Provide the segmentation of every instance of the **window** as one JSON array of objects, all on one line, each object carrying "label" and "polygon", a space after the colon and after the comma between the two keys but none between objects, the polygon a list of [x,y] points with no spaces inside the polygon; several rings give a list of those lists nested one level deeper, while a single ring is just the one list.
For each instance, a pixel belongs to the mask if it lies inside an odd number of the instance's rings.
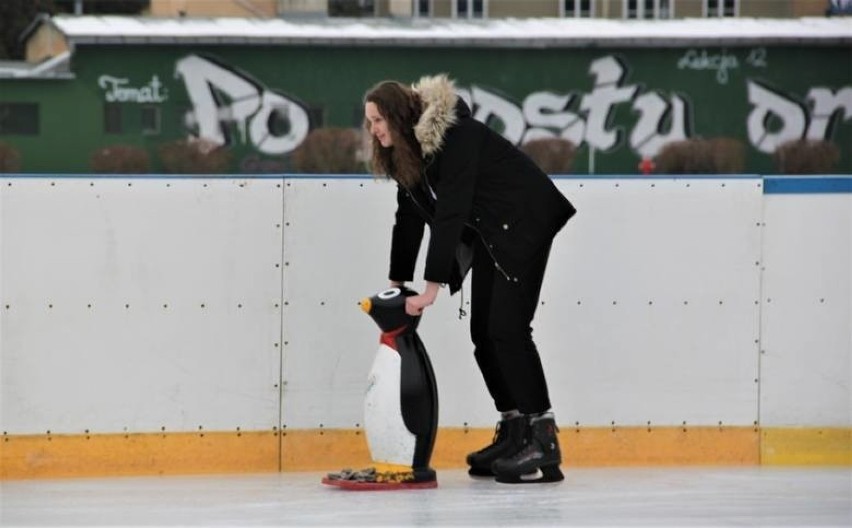
[{"label": "window", "polygon": [[156,135],[161,133],[161,110],[159,106],[147,105],[141,106],[141,113],[142,133],[146,135]]},{"label": "window", "polygon": [[0,135],[38,135],[40,118],[39,105],[36,103],[0,103]]},{"label": "window", "polygon": [[624,0],[624,18],[635,19],[669,19],[674,18],[674,6],[675,0]]},{"label": "window", "polygon": [[739,0],[704,0],[703,7],[704,17],[737,17],[739,14]]},{"label": "window", "polygon": [[370,17],[375,16],[375,12],[376,4],[374,0],[328,0],[328,5],[327,10],[329,16],[334,17]]},{"label": "window", "polygon": [[433,12],[432,3],[434,2],[431,0],[413,0],[413,12],[415,17],[431,17]]},{"label": "window", "polygon": [[[107,1],[53,0],[57,11],[61,13],[84,14],[115,14],[138,15],[143,14],[150,6],[153,0],[111,0]],[[37,6],[39,2],[29,2]]]},{"label": "window", "polygon": [[487,0],[453,0],[453,12],[455,18],[487,18]]},{"label": "window", "polygon": [[561,11],[560,16],[571,18],[590,18],[595,16],[595,0],[562,0],[559,4]]},{"label": "window", "polygon": [[105,134],[121,134],[123,131],[122,105],[117,103],[104,103],[104,119],[103,126]]},{"label": "window", "polygon": [[595,16],[595,0],[562,0],[560,4],[561,11],[560,15],[564,17],[587,18]]}]

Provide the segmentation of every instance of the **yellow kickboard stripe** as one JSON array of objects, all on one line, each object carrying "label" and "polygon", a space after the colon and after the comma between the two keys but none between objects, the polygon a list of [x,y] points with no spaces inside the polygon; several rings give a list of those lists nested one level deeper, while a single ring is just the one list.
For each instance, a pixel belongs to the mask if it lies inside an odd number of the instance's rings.
[{"label": "yellow kickboard stripe", "polygon": [[288,430],[281,435],[281,471],[314,471],[323,470],[334,471],[346,468],[358,470],[369,467],[372,463],[365,435],[361,429],[317,429],[313,430]]},{"label": "yellow kickboard stripe", "polygon": [[852,466],[852,429],[848,428],[769,428],[761,431],[761,462],[765,465],[809,465]]},{"label": "yellow kickboard stripe", "polygon": [[279,441],[276,432],[204,432],[200,433],[167,433],[64,435],[4,435],[0,447],[0,479],[148,475],[253,472],[278,472]]},{"label": "yellow kickboard stripe", "polygon": [[[563,427],[559,434],[563,463],[568,466],[602,467],[609,466],[707,465],[754,465],[759,463],[759,435],[755,427],[651,427],[629,427],[615,428],[603,427],[573,428]],[[457,467],[464,464],[466,454],[490,443],[493,433],[481,430],[443,429],[438,433],[434,467]]]},{"label": "yellow kickboard stripe", "polygon": [[[337,471],[344,468],[360,469],[373,466],[363,429],[315,429],[311,430],[283,431],[50,435],[4,435],[0,444],[0,479],[100,476],[297,471]],[[716,465],[831,465],[852,466],[852,428],[776,428],[696,426],[684,427],[566,427],[559,433],[564,465],[568,467]],[[464,468],[466,454],[489,444],[494,434],[491,429],[441,428],[438,433],[431,465],[437,469]]]}]

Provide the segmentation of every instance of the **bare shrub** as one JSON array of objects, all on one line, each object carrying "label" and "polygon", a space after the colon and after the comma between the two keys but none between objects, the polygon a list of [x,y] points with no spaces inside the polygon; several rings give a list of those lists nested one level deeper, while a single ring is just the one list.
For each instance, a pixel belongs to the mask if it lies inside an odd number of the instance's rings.
[{"label": "bare shrub", "polygon": [[366,168],[364,161],[362,134],[360,130],[352,128],[341,128],[330,127],[313,129],[305,139],[291,154],[291,159],[293,167],[296,171],[305,173],[344,174],[365,172]]},{"label": "bare shrub", "polygon": [[710,139],[695,138],[686,140],[670,142],[663,146],[655,158],[657,172],[665,174],[725,174],[740,173],[744,170],[745,162],[745,150],[743,145],[740,141],[730,138],[714,138]]},{"label": "bare shrub", "polygon": [[571,141],[561,138],[542,138],[532,140],[525,143],[521,146],[521,150],[525,153],[545,172],[549,174],[561,174],[571,172],[576,154],[576,147]]},{"label": "bare shrub", "polygon": [[693,144],[686,140],[666,143],[658,152],[655,158],[655,167],[657,172],[663,174],[686,173],[686,168],[691,165],[690,159],[692,156]]},{"label": "bare shrub", "polygon": [[20,151],[15,147],[4,142],[0,142],[0,173],[10,173],[19,172],[22,168]]},{"label": "bare shrub", "polygon": [[741,141],[731,138],[723,138],[713,138],[709,140],[712,159],[712,165],[716,174],[737,174],[742,173],[745,169],[745,146]]},{"label": "bare shrub", "polygon": [[148,151],[138,146],[124,145],[112,145],[95,150],[91,156],[89,161],[90,169],[96,173],[137,174],[150,172],[151,163]]},{"label": "bare shrub", "polygon": [[840,151],[834,143],[823,140],[807,140],[803,139],[785,143],[779,146],[772,155],[777,170],[783,174],[828,174],[836,172],[836,168],[840,158]]},{"label": "bare shrub", "polygon": [[158,150],[160,161],[166,173],[185,174],[218,174],[230,172],[232,160],[232,153],[228,147],[219,145],[209,140],[190,138],[175,141],[161,145]]}]

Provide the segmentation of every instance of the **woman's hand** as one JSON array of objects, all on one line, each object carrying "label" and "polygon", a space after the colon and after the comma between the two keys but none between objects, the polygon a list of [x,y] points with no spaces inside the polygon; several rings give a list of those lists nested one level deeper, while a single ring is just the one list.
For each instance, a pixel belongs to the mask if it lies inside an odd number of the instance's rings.
[{"label": "woman's hand", "polygon": [[438,283],[430,282],[426,282],[426,289],[422,294],[406,297],[406,313],[411,316],[417,316],[422,315],[424,309],[427,307],[432,305],[437,297],[440,286]]}]

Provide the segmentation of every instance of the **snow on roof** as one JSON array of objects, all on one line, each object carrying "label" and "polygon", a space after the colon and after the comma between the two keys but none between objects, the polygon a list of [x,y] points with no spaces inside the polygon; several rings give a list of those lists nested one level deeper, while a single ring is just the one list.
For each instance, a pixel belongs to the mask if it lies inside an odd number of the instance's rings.
[{"label": "snow on roof", "polygon": [[551,18],[470,20],[430,18],[400,19],[381,18],[361,19],[318,18],[314,19],[200,18],[171,18],[104,16],[59,16],[49,20],[73,43],[145,44],[184,43],[200,44],[313,44],[317,45],[535,47],[636,46],[650,47],[687,45],[782,44],[788,43],[833,45],[852,43],[852,18],[845,17],[788,19],[724,18],[649,20]]},{"label": "snow on roof", "polygon": [[55,78],[64,79],[73,78],[73,74],[70,71],[70,65],[71,53],[67,51],[36,64],[29,63],[24,61],[0,61],[0,78]]}]

